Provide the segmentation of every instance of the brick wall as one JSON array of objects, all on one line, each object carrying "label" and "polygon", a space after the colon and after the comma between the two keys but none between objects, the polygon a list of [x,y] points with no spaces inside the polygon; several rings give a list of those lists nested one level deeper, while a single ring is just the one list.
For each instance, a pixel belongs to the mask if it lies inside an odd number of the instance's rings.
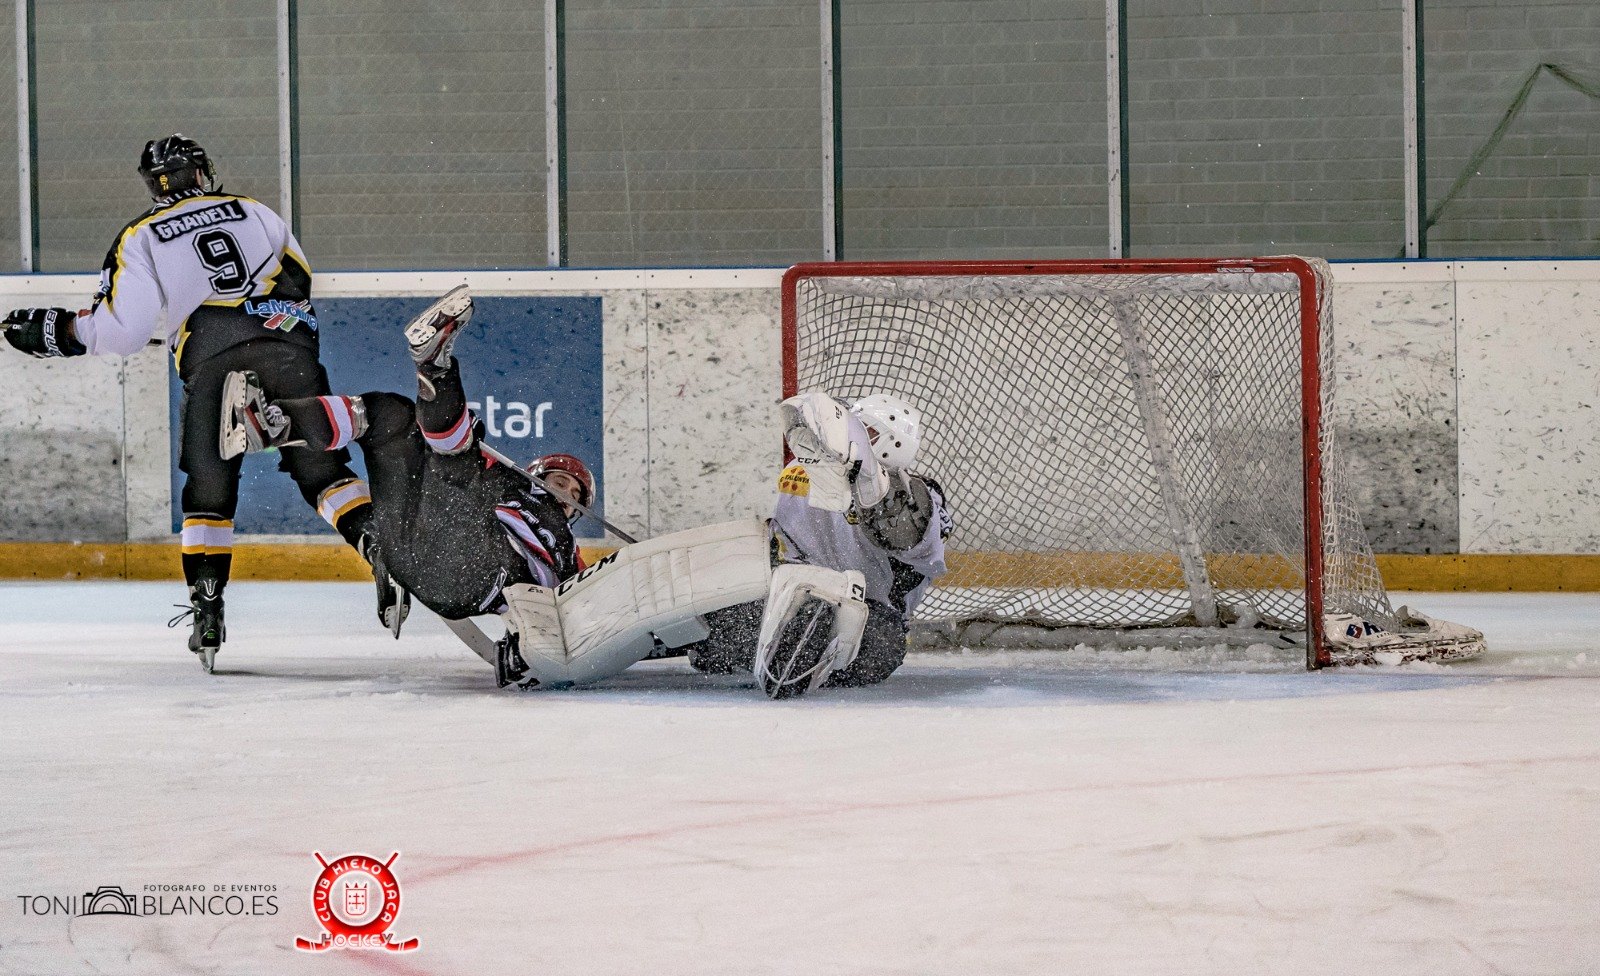
[{"label": "brick wall", "polygon": [[[1398,255],[1404,228],[1399,0],[1141,0],[1130,5],[1131,251],[1136,254],[1307,252],[1341,259]],[[842,5],[845,187],[840,202],[847,258],[1097,256],[1106,252],[1104,6],[1100,0],[850,0]],[[781,264],[822,255],[819,14],[816,0],[568,0],[570,252],[574,265]],[[316,268],[539,267],[546,261],[543,6],[538,0],[301,0],[302,238]],[[278,203],[275,4],[258,0],[37,0],[41,265],[47,271],[96,269],[115,229],[146,205],[133,165],[145,139],[178,130],[202,140],[216,155],[227,187]],[[1442,213],[1430,239],[1432,255],[1591,255],[1600,243],[1600,103],[1545,75],[1493,155]],[[1527,72],[1542,62],[1560,63],[1600,86],[1600,4],[1589,0],[1427,0],[1428,200],[1436,206],[1508,108]],[[0,268],[17,268],[16,181],[0,179]],[[0,124],[0,153],[15,154],[15,125]],[[9,36],[11,5],[0,6],[0,36]],[[13,45],[0,44],[0,61],[14,65]],[[0,93],[0,123],[15,99]]]},{"label": "brick wall", "polygon": [[[19,209],[19,175],[15,166],[0,167],[0,271],[12,271],[20,268],[18,219]],[[0,96],[0,154],[0,158],[14,161],[17,157],[17,128],[15,124],[16,86],[12,83]],[[16,44],[0,44],[0,77],[16,78]],[[0,37],[15,37],[15,5],[0,10]]]},{"label": "brick wall", "polygon": [[[200,140],[215,157],[228,188],[276,204],[278,192],[274,5],[253,0],[41,0],[37,5],[38,176],[42,271],[98,270],[116,231],[150,204],[135,167],[145,141],[177,131]],[[14,236],[14,220],[4,236]]]},{"label": "brick wall", "polygon": [[843,4],[843,129],[845,258],[858,259],[959,257],[1098,257],[1106,254],[1107,227],[1104,3],[1086,1],[1044,2],[1037,0],[877,0]]},{"label": "brick wall", "polygon": [[543,4],[532,0],[479,0],[470,4],[415,0],[303,0],[300,4],[301,228],[308,257],[321,268],[479,268],[543,266],[546,257],[545,148]]},{"label": "brick wall", "polygon": [[[1497,150],[1477,169],[1458,196],[1444,206],[1430,235],[1430,256],[1537,255],[1591,256],[1600,253],[1600,103],[1543,72]],[[1428,198],[1433,212],[1510,108],[1527,74],[1541,63],[1559,64],[1600,89],[1600,5],[1591,0],[1521,0],[1514,4],[1484,0],[1429,0],[1426,9]]]},{"label": "brick wall", "polygon": [[568,4],[569,236],[572,264],[585,265],[783,264],[822,256],[819,5],[805,0],[757,0],[736,4],[699,0],[573,0]]},{"label": "brick wall", "polygon": [[1129,5],[1130,252],[1136,255],[1306,253],[1344,258],[1399,256],[1404,240],[1401,16],[1397,0],[1153,0]]}]

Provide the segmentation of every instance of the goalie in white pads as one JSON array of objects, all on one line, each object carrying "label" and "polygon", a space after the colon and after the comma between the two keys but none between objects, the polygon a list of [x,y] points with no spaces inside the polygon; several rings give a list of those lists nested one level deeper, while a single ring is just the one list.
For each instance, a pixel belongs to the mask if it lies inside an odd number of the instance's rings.
[{"label": "goalie in white pads", "polygon": [[791,697],[822,686],[861,686],[883,681],[902,663],[906,650],[906,620],[933,579],[944,572],[944,540],[951,528],[941,489],[932,479],[911,473],[920,434],[918,413],[902,401],[886,396],[870,396],[850,408],[819,392],[784,401],[785,435],[797,459],[780,476],[780,498],[772,521],[749,520],[714,525],[630,545],[554,589],[522,585],[506,589],[508,634],[497,666],[502,680],[526,688],[552,688],[604,679],[666,649],[686,651],[694,667],[707,673],[753,672],[760,688],[774,699]]},{"label": "goalie in white pads", "polygon": [[795,459],[779,476],[779,497],[771,523],[775,563],[768,600],[707,614],[710,637],[688,648],[692,666],[706,673],[753,672],[761,689],[774,699],[791,697],[822,686],[864,686],[882,681],[901,665],[906,652],[907,620],[933,580],[945,572],[944,542],[952,527],[942,488],[930,477],[912,473],[920,440],[920,415],[912,406],[895,397],[875,393],[849,407],[820,391],[787,399],[782,405],[785,435]]}]

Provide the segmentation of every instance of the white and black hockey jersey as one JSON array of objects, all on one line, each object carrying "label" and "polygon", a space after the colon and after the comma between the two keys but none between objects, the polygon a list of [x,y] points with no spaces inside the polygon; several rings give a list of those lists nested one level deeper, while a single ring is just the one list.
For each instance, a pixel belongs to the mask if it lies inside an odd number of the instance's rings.
[{"label": "white and black hockey jersey", "polygon": [[879,544],[859,521],[854,510],[844,513],[812,507],[809,502],[810,481],[804,466],[791,463],[779,476],[779,495],[772,522],[779,560],[825,567],[840,571],[859,570],[865,575],[867,600],[890,606],[908,616],[924,596],[932,580],[946,572],[944,539],[951,532],[951,519],[940,487],[930,479],[924,479],[934,508],[921,539],[906,549],[890,550]]},{"label": "white and black hockey jersey", "polygon": [[235,345],[263,336],[317,348],[317,321],[310,301],[311,269],[287,224],[274,210],[248,197],[222,193],[193,193],[155,207],[122,230],[106,256],[99,290],[90,309],[80,312],[75,324],[76,335],[92,354],[132,355],[162,332],[181,376],[186,376],[194,366]]}]

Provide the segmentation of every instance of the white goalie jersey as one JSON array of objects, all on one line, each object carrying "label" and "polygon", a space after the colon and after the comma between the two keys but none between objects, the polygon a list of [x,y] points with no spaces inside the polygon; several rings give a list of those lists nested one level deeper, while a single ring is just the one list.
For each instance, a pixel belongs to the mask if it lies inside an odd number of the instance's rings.
[{"label": "white goalie jersey", "polygon": [[912,475],[891,474],[891,500],[897,493],[892,484],[914,477],[925,485],[932,511],[919,538],[905,548],[889,549],[856,508],[844,513],[814,507],[809,502],[810,480],[804,467],[793,463],[782,471],[772,525],[780,561],[819,566],[843,572],[857,570],[865,576],[867,599],[909,615],[925,595],[931,581],[946,572],[944,539],[950,533],[951,519],[940,487],[931,480]]}]

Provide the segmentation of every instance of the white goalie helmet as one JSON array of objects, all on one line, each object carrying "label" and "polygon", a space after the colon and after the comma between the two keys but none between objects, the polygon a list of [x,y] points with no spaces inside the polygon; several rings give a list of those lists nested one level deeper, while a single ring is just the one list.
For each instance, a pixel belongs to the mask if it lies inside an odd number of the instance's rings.
[{"label": "white goalie helmet", "polygon": [[872,394],[856,402],[851,409],[870,433],[874,434],[873,451],[880,464],[891,470],[906,470],[915,462],[920,442],[920,412],[903,400],[887,394]]}]

